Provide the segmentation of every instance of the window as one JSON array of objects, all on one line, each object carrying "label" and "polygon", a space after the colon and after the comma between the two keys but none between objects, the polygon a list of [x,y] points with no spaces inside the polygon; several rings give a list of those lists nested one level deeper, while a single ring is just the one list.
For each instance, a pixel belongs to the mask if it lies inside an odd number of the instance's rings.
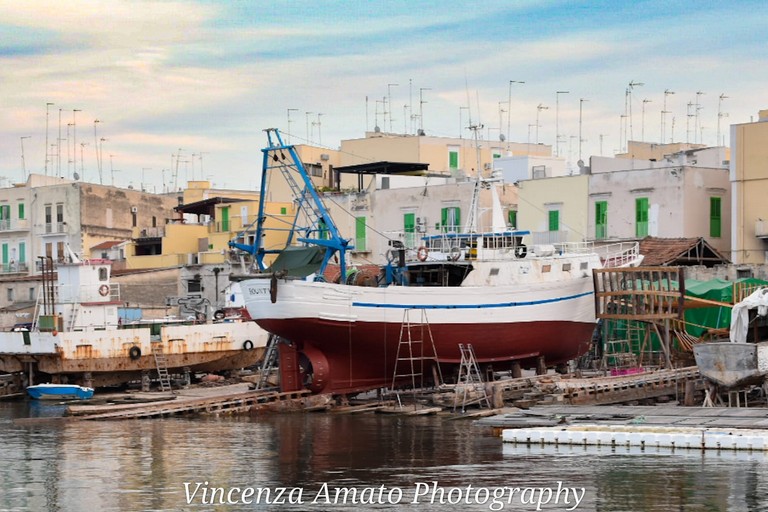
[{"label": "window", "polygon": [[286,215],[287,213],[287,208],[285,207],[281,207],[280,210],[280,214],[282,215]]},{"label": "window", "polygon": [[221,232],[228,232],[230,223],[229,220],[229,213],[230,207],[222,207],[221,210]]},{"label": "window", "polygon": [[514,229],[518,228],[517,227],[517,211],[515,210],[509,210],[508,213],[508,224]]},{"label": "window", "polygon": [[459,167],[459,148],[449,148],[448,158],[449,162],[449,170],[457,170]]},{"label": "window", "polygon": [[137,213],[136,211],[132,211],[131,213],[132,219],[132,227],[137,227]]},{"label": "window", "polygon": [[28,299],[29,301],[33,301],[36,300],[35,293],[35,289],[34,287],[30,287],[28,290]]},{"label": "window", "polygon": [[390,177],[386,176],[383,176],[381,182],[381,189],[384,190],[389,189],[390,187]]},{"label": "window", "polygon": [[548,213],[548,225],[549,231],[559,231],[559,210],[550,210]]},{"label": "window", "polygon": [[710,237],[714,237],[717,238],[721,237],[721,197],[710,197]]},{"label": "window", "polygon": [[52,205],[48,204],[49,205],[45,205],[45,232],[47,233],[51,233],[52,231]]},{"label": "window", "polygon": [[597,239],[603,239],[607,238],[607,201],[597,201],[595,204],[595,228],[596,226],[595,237]]},{"label": "window", "polygon": [[56,232],[60,233],[64,231],[64,207],[63,203],[56,203],[56,219],[57,227]]},{"label": "window", "polygon": [[152,216],[152,226],[153,228],[157,227],[157,218],[156,216]]},{"label": "window", "polygon": [[6,204],[2,204],[4,205],[0,205],[0,229],[10,229],[10,205]]},{"label": "window", "polygon": [[648,236],[648,220],[649,202],[647,197],[640,198],[636,198],[636,238],[644,237]]},{"label": "window", "polygon": [[460,207],[446,207],[441,209],[441,219],[440,228],[442,232],[458,232],[459,230],[461,220],[460,215]]},{"label": "window", "polygon": [[64,243],[63,241],[59,241],[58,243],[57,241],[57,261],[60,262],[64,262],[65,260],[65,254]]},{"label": "window", "polygon": [[14,289],[12,288],[7,288],[7,299],[9,302],[13,302],[14,300]]},{"label": "window", "polygon": [[99,281],[103,281],[101,282],[107,281],[108,278],[107,273],[107,269],[104,267],[99,267],[98,272],[98,277]]},{"label": "window", "polygon": [[[318,239],[329,239],[330,235],[329,230],[324,220],[319,218],[318,223],[318,236],[317,234]],[[253,245],[252,242],[251,245]]]},{"label": "window", "polygon": [[366,251],[366,217],[356,217],[355,246],[355,251]]},{"label": "window", "polygon": [[411,248],[416,247],[416,217],[415,213],[405,213],[403,219],[403,225],[405,236],[404,243],[406,247]]},{"label": "window", "polygon": [[191,279],[187,281],[187,289],[188,293],[198,293],[202,292],[201,280],[199,279]]},{"label": "window", "polygon": [[25,220],[25,207],[24,203],[18,203],[18,218],[23,220],[24,218]]}]

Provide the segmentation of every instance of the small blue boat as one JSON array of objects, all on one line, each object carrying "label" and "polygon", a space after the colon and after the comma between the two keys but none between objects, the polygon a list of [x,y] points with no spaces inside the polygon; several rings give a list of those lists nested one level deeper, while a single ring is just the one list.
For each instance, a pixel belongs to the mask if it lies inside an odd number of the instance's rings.
[{"label": "small blue boat", "polygon": [[28,394],[34,399],[70,400],[75,399],[81,400],[90,399],[94,393],[94,389],[71,384],[40,384],[27,387]]}]

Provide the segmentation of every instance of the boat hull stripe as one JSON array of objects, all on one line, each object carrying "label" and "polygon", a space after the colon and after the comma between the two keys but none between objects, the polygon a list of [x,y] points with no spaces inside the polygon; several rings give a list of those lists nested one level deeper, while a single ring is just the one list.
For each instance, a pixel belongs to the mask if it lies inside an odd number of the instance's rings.
[{"label": "boat hull stripe", "polygon": [[509,302],[490,304],[390,304],[359,302],[352,302],[353,307],[379,308],[400,309],[477,309],[502,308],[539,305],[577,299],[582,297],[591,296],[594,292],[590,291],[574,295],[531,301]]}]

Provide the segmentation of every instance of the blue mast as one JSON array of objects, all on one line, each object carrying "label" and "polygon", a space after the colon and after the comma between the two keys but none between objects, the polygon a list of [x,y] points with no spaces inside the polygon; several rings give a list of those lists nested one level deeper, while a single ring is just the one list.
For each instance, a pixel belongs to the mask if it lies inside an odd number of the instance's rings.
[{"label": "blue mast", "polygon": [[[252,245],[230,241],[229,246],[246,252],[253,255],[260,270],[265,270],[264,257],[268,254],[277,254],[292,243],[295,234],[299,233],[296,241],[309,245],[316,245],[325,249],[323,260],[318,275],[323,274],[331,258],[338,252],[339,265],[341,273],[340,282],[344,282],[346,274],[346,252],[354,247],[349,245],[350,240],[343,238],[326,208],[311,179],[303,165],[293,145],[285,145],[279,132],[276,128],[265,129],[268,140],[268,146],[262,150],[263,157],[258,216],[256,220],[255,240]],[[267,229],[265,207],[267,196],[268,173],[280,172],[290,187],[297,205],[296,215],[289,231],[285,247],[278,249],[265,249],[263,242]],[[244,232],[238,234],[238,238],[244,237]],[[296,173],[300,179],[298,183],[295,178]]]}]

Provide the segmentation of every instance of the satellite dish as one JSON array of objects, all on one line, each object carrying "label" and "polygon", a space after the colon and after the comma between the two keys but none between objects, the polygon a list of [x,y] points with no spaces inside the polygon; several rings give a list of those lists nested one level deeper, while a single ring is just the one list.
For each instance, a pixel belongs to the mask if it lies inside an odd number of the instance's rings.
[{"label": "satellite dish", "polygon": [[422,129],[418,129],[418,131],[417,132],[419,136],[423,136],[425,135],[425,131]]},{"label": "satellite dish", "polygon": [[580,160],[577,161],[577,166],[580,168],[578,169],[583,169],[584,167],[584,161],[580,159]]},{"label": "satellite dish", "polygon": [[380,133],[381,131],[381,130],[379,126],[375,126],[374,131],[376,133]]},{"label": "satellite dish", "polygon": [[80,178],[79,174],[76,172],[74,172],[73,176],[74,180],[79,180]]},{"label": "satellite dish", "polygon": [[499,140],[502,142],[503,142],[507,139],[506,138],[504,134],[500,134],[499,136]]}]

